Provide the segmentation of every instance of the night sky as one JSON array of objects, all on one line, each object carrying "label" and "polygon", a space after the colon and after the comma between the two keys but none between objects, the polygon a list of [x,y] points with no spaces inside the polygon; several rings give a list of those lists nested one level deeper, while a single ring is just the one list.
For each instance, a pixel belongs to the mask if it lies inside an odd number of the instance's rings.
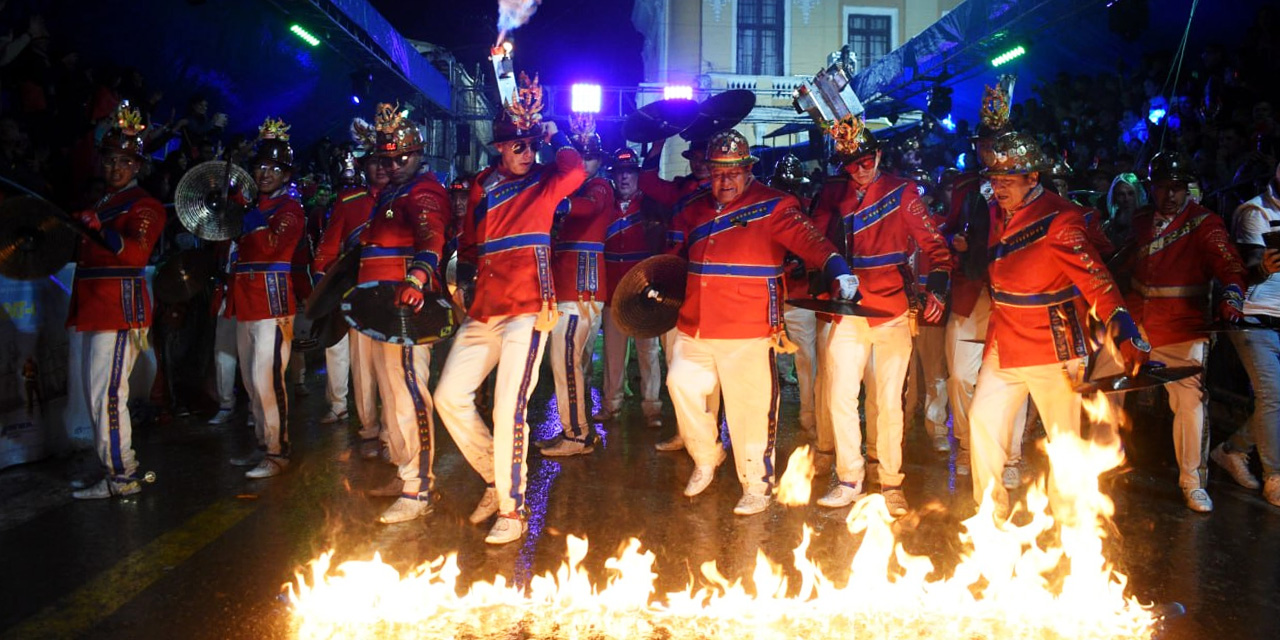
[{"label": "night sky", "polygon": [[[580,81],[591,81],[607,86],[634,86],[642,80],[643,71],[640,53],[643,40],[630,21],[633,0],[545,0],[529,22],[510,36],[515,43],[516,69],[539,73],[544,84],[567,85]],[[469,68],[486,60],[489,48],[496,40],[497,0],[369,0],[406,37],[432,42],[450,49],[459,60]]]}]

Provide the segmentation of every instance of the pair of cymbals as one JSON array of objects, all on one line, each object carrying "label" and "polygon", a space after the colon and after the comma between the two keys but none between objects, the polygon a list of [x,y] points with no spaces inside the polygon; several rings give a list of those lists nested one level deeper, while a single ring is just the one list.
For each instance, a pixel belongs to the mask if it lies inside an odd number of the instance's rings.
[{"label": "pair of cymbals", "polygon": [[786,300],[787,304],[799,308],[821,313],[844,316],[867,317],[875,318],[892,317],[894,314],[869,308],[849,300],[809,298],[795,298]]},{"label": "pair of cymbals", "polygon": [[711,97],[700,103],[690,99],[673,98],[653,102],[630,114],[624,123],[623,134],[627,140],[640,143],[652,143],[678,134],[687,141],[706,140],[719,131],[731,128],[741,122],[755,106],[756,98],[753,91],[742,89],[726,91]]},{"label": "pair of cymbals", "polygon": [[1098,378],[1076,386],[1076,391],[1082,393],[1095,393],[1111,394],[1157,387],[1202,373],[1204,368],[1196,366],[1169,367],[1149,364],[1143,366],[1135,376],[1125,373]]},{"label": "pair of cymbals", "polygon": [[417,311],[399,304],[397,292],[400,282],[368,282],[357,286],[346,294],[341,303],[341,314],[345,315],[347,323],[358,331],[378,341],[407,346],[427,345],[452,336],[458,327],[461,315],[454,307],[446,294],[425,291],[423,308]]}]

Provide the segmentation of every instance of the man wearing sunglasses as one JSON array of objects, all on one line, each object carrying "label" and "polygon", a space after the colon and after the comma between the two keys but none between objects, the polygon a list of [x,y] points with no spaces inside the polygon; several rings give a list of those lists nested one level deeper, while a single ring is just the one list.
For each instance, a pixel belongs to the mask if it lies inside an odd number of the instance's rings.
[{"label": "man wearing sunglasses", "polygon": [[704,492],[727,455],[717,437],[720,399],[723,395],[738,478],[744,494],[733,510],[738,515],[759,514],[771,504],[780,391],[775,358],[776,349],[788,347],[783,328],[783,263],[788,250],[823,273],[834,295],[851,300],[858,286],[845,261],[802,212],[795,197],[763,185],[752,178],[751,167],[758,159],[750,154],[746,138],[731,129],[713,136],[708,145],[711,192],[696,198],[673,219],[671,237],[677,242],[670,252],[688,259],[686,296],[680,308],[667,384],[675,408],[680,436],[696,466],[683,493],[690,498]]},{"label": "man wearing sunglasses", "polygon": [[289,465],[288,411],[289,403],[285,374],[290,355],[296,302],[293,293],[291,260],[305,230],[305,215],[298,192],[291,187],[293,152],[288,142],[287,126],[281,121],[268,118],[260,128],[255,154],[250,163],[258,191],[258,200],[244,216],[241,235],[230,248],[229,265],[231,276],[225,314],[236,319],[236,338],[241,377],[250,399],[258,444],[255,452],[230,459],[233,465],[253,467],[244,475],[252,479],[268,478],[282,473]]},{"label": "man wearing sunglasses", "polygon": [[100,234],[103,244],[81,239],[67,322],[81,340],[83,361],[70,364],[81,369],[95,431],[96,451],[107,476],[94,485],[72,492],[76,499],[100,499],[138,493],[137,463],[131,440],[131,420],[128,406],[130,373],[140,352],[145,348],[152,308],[143,272],[166,220],[163,206],[137,185],[136,176],[144,159],[139,115],[125,104],[118,110],[118,125],[106,133],[99,148],[107,192],[94,207],[79,214],[80,221]]},{"label": "man wearing sunglasses", "polygon": [[[398,303],[418,311],[424,305],[426,292],[437,293],[441,290],[439,267],[450,209],[447,193],[431,171],[422,171],[424,141],[417,124],[398,108],[381,103],[375,124],[376,140],[373,159],[387,174],[389,181],[374,200],[363,231],[356,231],[361,256],[357,283],[396,282]],[[398,467],[398,474],[389,484],[369,491],[374,496],[396,496],[396,500],[378,519],[387,525],[427,516],[433,509],[431,493],[434,485],[434,427],[432,402],[428,384],[431,345],[403,345],[373,340],[368,343],[372,351],[372,361],[392,463]]]},{"label": "man wearing sunglasses", "polygon": [[834,443],[837,483],[817,503],[825,508],[848,506],[864,492],[865,462],[862,450],[862,425],[858,410],[858,395],[864,380],[875,379],[868,389],[877,410],[875,423],[866,426],[877,431],[876,450],[867,454],[878,461],[882,493],[891,515],[902,516],[908,511],[902,488],[903,386],[913,349],[909,310],[918,301],[909,299],[906,285],[915,281],[907,262],[914,246],[927,255],[932,270],[926,276],[922,319],[933,324],[942,320],[951,264],[950,250],[934,226],[913,182],[881,173],[879,143],[858,117],[833,127],[843,178],[826,184],[816,206],[829,221],[828,236],[844,250],[859,284],[863,307],[877,314],[871,317],[833,317],[822,343],[819,411],[828,411],[828,419],[819,421],[819,451]]},{"label": "man wearing sunglasses", "polygon": [[552,249],[552,272],[560,317],[550,337],[550,355],[562,430],[558,441],[542,448],[543,455],[556,457],[585,454],[593,451],[587,374],[595,339],[600,329],[603,305],[608,295],[604,269],[604,243],[606,229],[613,219],[614,205],[613,188],[605,178],[598,176],[604,156],[600,136],[594,133],[575,134],[573,143],[582,156],[588,179],[566,202]]},{"label": "man wearing sunglasses", "polygon": [[[351,187],[340,192],[331,207],[325,229],[317,246],[313,270],[317,283],[343,253],[359,249],[361,232],[369,221],[373,205],[389,181],[389,176],[372,152],[374,140],[356,140],[364,155],[359,159],[365,184]],[[357,416],[359,420],[360,456],[366,459],[377,458],[386,441],[378,411],[378,398],[373,360],[373,339],[353,328],[347,331],[348,360],[354,385],[354,396]],[[340,365],[340,362],[331,362],[328,366]]]},{"label": "man wearing sunglasses", "polygon": [[[488,485],[469,521],[478,524],[499,515],[485,540],[491,544],[504,544],[520,539],[527,529],[525,502],[527,448],[530,436],[525,419],[527,402],[535,386],[546,339],[557,323],[556,295],[552,276],[550,234],[558,205],[586,181],[582,158],[563,135],[556,137],[554,164],[537,165],[534,149],[557,132],[555,126],[523,115],[515,117],[505,110],[494,124],[493,146],[501,156],[498,165],[481,171],[473,184],[459,244],[459,274],[468,271],[463,265],[474,265],[475,291],[466,319],[455,336],[434,397],[443,422],[466,459]],[[475,392],[494,368],[498,368],[494,394],[492,432],[476,410]]]}]

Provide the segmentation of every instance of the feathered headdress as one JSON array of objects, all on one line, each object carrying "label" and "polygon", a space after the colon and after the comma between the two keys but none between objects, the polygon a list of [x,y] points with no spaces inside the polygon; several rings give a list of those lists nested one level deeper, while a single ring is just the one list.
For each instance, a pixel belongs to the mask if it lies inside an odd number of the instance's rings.
[{"label": "feathered headdress", "polygon": [[539,78],[536,73],[531,82],[525,72],[520,72],[519,77],[519,83],[514,102],[508,102],[505,107],[515,125],[520,129],[531,129],[538,125],[542,119],[543,100],[542,89],[539,84]]},{"label": "feathered headdress", "polygon": [[275,119],[267,117],[259,128],[258,140],[278,140],[284,142],[289,142],[289,130],[291,126],[286,124],[282,119]]},{"label": "feathered headdress", "polygon": [[131,107],[128,100],[122,100],[116,110],[116,125],[124,135],[131,136],[138,136],[146,127],[142,122],[142,117],[139,110]]},{"label": "feathered headdress", "polygon": [[362,118],[357,117],[352,120],[349,131],[352,142],[356,145],[357,152],[366,153],[372,150],[376,143],[376,131],[375,126]]},{"label": "feathered headdress", "polygon": [[855,156],[861,147],[864,136],[865,124],[860,116],[848,116],[840,120],[831,123],[825,126],[827,134],[831,136],[835,143],[836,153],[841,156]]}]

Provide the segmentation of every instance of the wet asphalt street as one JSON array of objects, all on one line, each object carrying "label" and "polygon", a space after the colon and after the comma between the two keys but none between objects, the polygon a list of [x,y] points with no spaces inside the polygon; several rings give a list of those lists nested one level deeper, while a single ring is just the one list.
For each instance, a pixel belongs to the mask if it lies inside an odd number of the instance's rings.
[{"label": "wet asphalt street", "polygon": [[[693,466],[685,453],[656,453],[652,445],[675,431],[668,403],[664,429],[647,428],[636,399],[630,399],[619,421],[600,426],[604,446],[588,456],[550,460],[531,453],[529,474],[530,532],[523,541],[496,548],[482,542],[487,528],[469,525],[465,519],[484,489],[440,426],[437,471],[441,499],[434,515],[391,527],[374,522],[391,498],[366,498],[361,491],[382,484],[395,473],[391,465],[352,457],[353,426],[317,424],[325,409],[322,377],[311,375],[308,398],[296,398],[291,426],[295,464],[284,477],[247,481],[226,459],[251,447],[253,434],[241,415],[229,425],[212,427],[200,415],[137,428],[135,439],[143,469],[155,471],[158,481],[133,498],[84,503],[71,500],[67,481],[94,464],[88,454],[0,471],[0,637],[187,638],[286,638],[290,613],[280,594],[295,570],[328,548],[339,549],[339,559],[368,558],[375,550],[401,570],[456,550],[465,583],[503,575],[518,582],[560,565],[568,533],[589,538],[592,548],[585,565],[599,571],[625,540],[635,536],[658,555],[659,592],[683,587],[701,562],[713,559],[730,579],[749,575],[758,550],[786,564],[807,523],[816,533],[810,553],[834,579],[845,575],[856,542],[842,522],[848,509],[771,507],[764,515],[743,518],[730,513],[740,493],[731,464],[722,465],[709,491],[691,501],[680,494]],[[1163,418],[1148,406],[1129,442],[1130,468],[1113,482],[1120,569],[1130,575],[1130,592],[1145,602],[1181,602],[1189,612],[1166,625],[1162,638],[1280,638],[1280,511],[1211,468],[1210,492],[1217,508],[1209,516],[1192,513],[1182,505],[1167,430],[1143,425]],[[908,426],[906,491],[912,506],[928,515],[904,520],[902,534],[914,552],[934,554],[945,565],[947,535],[972,508],[969,478],[953,474],[953,459],[932,453],[917,419]],[[549,369],[544,371],[528,419],[541,437],[557,430]],[[778,459],[781,468],[797,441],[795,386],[785,386]],[[1221,420],[1239,420],[1238,407],[1214,407]],[[444,350],[437,350],[432,367],[438,372]],[[826,488],[826,480],[815,480],[815,495]]]}]

